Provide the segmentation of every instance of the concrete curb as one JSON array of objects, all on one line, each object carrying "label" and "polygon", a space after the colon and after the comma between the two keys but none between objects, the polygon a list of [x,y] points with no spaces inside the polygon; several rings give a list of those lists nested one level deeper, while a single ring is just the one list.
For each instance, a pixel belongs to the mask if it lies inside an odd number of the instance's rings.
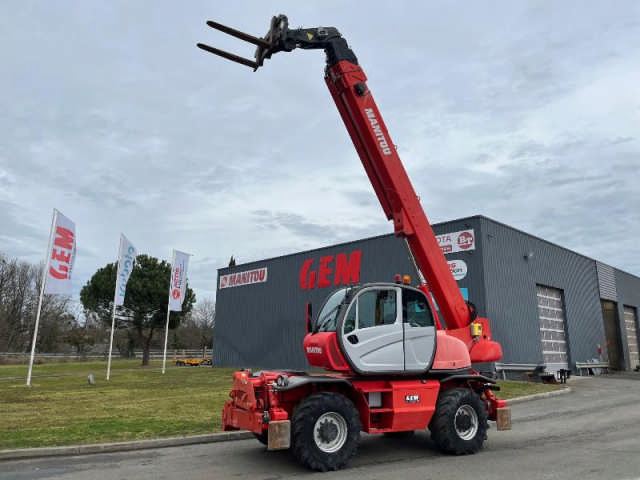
[{"label": "concrete curb", "polygon": [[[21,449],[0,451],[0,461],[30,459],[59,456],[67,456],[106,453],[121,452],[148,449],[220,442],[225,441],[241,440],[254,438],[253,432],[239,431],[181,437],[99,444]],[[570,386],[559,390],[510,399],[506,403],[510,405],[562,395],[571,392]]]},{"label": "concrete curb", "polygon": [[557,396],[569,393],[572,391],[571,387],[566,387],[561,389],[553,391],[519,397],[507,400],[507,405],[512,405],[520,403]]},{"label": "concrete curb", "polygon": [[252,432],[241,431],[237,432],[228,432],[191,436],[123,442],[113,443],[40,448],[8,450],[0,451],[0,461],[40,458],[58,456],[67,456],[91,454],[120,452],[147,449],[191,445],[254,438]]}]

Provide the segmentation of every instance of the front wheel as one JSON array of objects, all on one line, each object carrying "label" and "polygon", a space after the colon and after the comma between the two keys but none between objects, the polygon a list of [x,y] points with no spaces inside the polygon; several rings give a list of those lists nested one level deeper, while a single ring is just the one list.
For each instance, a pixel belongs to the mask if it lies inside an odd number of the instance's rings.
[{"label": "front wheel", "polygon": [[457,388],[442,392],[438,400],[436,410],[429,426],[432,438],[439,448],[444,452],[458,455],[475,453],[481,449],[487,437],[488,424],[486,411],[479,396],[471,390],[466,388]]},{"label": "front wheel", "polygon": [[294,455],[301,464],[308,468],[319,471],[336,470],[344,466],[355,453],[359,444],[361,427],[359,413],[351,401],[343,395],[336,393],[325,392],[313,395],[303,400],[293,413],[292,420],[292,450]]}]

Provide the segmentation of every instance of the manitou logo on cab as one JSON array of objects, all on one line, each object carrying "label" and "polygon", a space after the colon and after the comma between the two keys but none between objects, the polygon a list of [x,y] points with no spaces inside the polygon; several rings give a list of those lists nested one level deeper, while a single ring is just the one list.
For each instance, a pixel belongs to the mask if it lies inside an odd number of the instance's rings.
[{"label": "manitou logo on cab", "polygon": [[355,250],[348,255],[345,253],[321,257],[317,264],[317,270],[315,267],[315,259],[306,259],[300,270],[299,277],[300,286],[302,290],[327,287],[341,284],[346,285],[359,282],[362,252],[361,250]]},{"label": "manitou logo on cab", "polygon": [[307,353],[312,354],[322,354],[322,348],[320,347],[314,346],[310,346],[306,348]]}]

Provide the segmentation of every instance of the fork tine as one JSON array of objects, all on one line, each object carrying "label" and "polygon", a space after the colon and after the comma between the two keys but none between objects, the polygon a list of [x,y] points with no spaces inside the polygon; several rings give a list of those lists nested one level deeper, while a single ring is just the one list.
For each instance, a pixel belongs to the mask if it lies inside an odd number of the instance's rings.
[{"label": "fork tine", "polygon": [[235,37],[253,44],[265,48],[269,48],[273,45],[261,38],[256,37],[246,33],[234,29],[213,21],[207,21],[207,25],[213,28]]},{"label": "fork tine", "polygon": [[259,67],[258,63],[254,61],[210,46],[201,43],[197,43],[197,47],[206,51],[222,57],[235,62],[245,65],[254,69],[255,70]]}]

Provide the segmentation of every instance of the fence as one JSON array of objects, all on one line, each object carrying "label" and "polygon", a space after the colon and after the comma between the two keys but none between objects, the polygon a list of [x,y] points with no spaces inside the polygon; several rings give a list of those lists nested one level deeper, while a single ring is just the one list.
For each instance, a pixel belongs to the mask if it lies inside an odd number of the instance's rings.
[{"label": "fence", "polygon": [[[106,359],[108,355],[108,351],[100,352],[94,352],[83,354],[57,353],[35,353],[35,359],[42,359],[79,360],[98,359]],[[212,357],[212,353],[211,349],[176,349],[167,351],[167,358],[184,358],[189,357],[198,358],[202,358],[207,356]],[[23,359],[29,360],[30,353],[20,352],[0,352],[0,358],[5,358],[19,360]],[[164,351],[153,349],[150,352],[150,359],[162,359]],[[142,358],[143,354],[143,350],[134,350],[134,358]],[[119,353],[115,350],[112,354],[112,358],[119,358]]]}]

